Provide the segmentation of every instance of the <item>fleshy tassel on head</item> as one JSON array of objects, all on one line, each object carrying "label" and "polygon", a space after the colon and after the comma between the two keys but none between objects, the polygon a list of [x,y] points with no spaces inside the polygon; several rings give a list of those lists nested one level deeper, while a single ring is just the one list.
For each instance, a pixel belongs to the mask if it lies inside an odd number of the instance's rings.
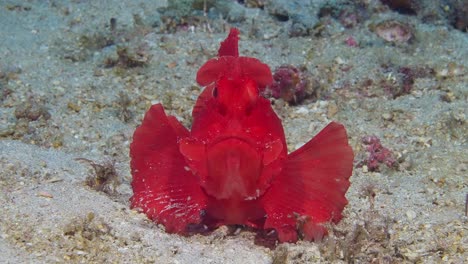
[{"label": "fleshy tassel on head", "polygon": [[230,32],[227,38],[222,42],[218,51],[218,55],[219,57],[224,56],[231,56],[238,57],[239,55],[238,50],[239,30],[236,28],[231,28]]}]

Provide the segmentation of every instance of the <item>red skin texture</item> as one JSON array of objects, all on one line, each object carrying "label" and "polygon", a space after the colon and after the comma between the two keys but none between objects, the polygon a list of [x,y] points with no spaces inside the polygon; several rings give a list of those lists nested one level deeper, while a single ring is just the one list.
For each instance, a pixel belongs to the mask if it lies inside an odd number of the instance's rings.
[{"label": "red skin texture", "polygon": [[238,29],[232,29],[226,40],[222,42],[217,58],[211,59],[201,67],[196,78],[200,85],[207,86],[198,99],[192,113],[193,123],[190,132],[172,116],[167,116],[160,104],[153,105],[146,114],[141,125],[136,129],[130,149],[133,195],[131,199],[131,208],[138,208],[152,220],[165,226],[168,233],[188,234],[192,226],[205,226],[211,229],[221,225],[239,224],[261,229],[276,229],[279,242],[296,242],[299,235],[308,240],[319,240],[327,233],[323,223],[338,222],[342,217],[341,213],[347,202],[345,195],[350,183],[354,155],[349,145],[344,127],[336,122],[331,123],[305,145],[288,155],[285,137],[281,121],[272,109],[270,102],[258,94],[273,80],[268,66],[253,58],[238,56]]}]

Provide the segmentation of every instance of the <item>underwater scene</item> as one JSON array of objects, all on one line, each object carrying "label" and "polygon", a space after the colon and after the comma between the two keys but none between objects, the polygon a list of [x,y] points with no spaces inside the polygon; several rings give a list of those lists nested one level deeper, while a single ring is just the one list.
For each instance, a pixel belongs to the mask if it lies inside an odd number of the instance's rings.
[{"label": "underwater scene", "polygon": [[88,1],[84,0],[1,0],[0,13],[0,263],[189,263],[238,264],[365,263],[468,263],[468,2],[464,0],[129,0]]}]

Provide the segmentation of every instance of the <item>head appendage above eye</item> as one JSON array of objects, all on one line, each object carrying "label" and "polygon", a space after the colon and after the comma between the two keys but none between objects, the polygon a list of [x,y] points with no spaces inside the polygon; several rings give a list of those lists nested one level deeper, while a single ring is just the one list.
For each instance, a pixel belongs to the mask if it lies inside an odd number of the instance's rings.
[{"label": "head appendage above eye", "polygon": [[199,70],[196,77],[197,83],[204,87],[218,81],[223,77],[231,79],[250,79],[256,82],[260,90],[262,90],[273,82],[272,74],[269,66],[254,58],[245,57],[222,56],[224,57],[219,57],[208,60]]}]

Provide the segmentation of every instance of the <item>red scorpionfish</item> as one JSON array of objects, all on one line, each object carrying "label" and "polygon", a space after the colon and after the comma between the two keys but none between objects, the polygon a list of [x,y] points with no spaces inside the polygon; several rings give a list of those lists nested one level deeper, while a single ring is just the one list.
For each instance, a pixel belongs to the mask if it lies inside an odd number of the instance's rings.
[{"label": "red scorpionfish", "polygon": [[131,208],[138,208],[152,220],[165,226],[168,233],[188,234],[194,226],[213,228],[223,225],[243,225],[259,229],[276,230],[279,242],[296,242],[299,236],[307,240],[319,240],[328,232],[324,224],[339,221],[347,201],[345,197],[353,167],[353,152],[348,143],[347,134],[343,125],[333,121],[301,148],[289,154],[281,121],[272,108],[269,100],[259,95],[273,80],[269,67],[257,59],[238,55],[238,29],[232,29],[228,37],[221,44],[217,57],[207,61],[197,73],[197,83],[206,87],[199,97],[192,112],[193,123],[190,131],[172,116],[167,116],[161,104],[153,105],[146,114],[140,126],[136,129],[130,149],[133,195],[131,199]]}]

